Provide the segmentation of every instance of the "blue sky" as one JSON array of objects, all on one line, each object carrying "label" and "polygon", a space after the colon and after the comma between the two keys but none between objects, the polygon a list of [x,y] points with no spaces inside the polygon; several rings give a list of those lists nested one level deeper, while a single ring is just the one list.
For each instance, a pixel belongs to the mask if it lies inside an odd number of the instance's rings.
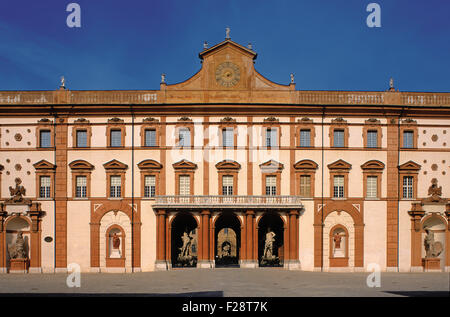
[{"label": "blue sky", "polygon": [[[250,42],[258,55],[255,66],[262,75],[278,83],[289,84],[289,73],[294,73],[298,90],[386,90],[390,76],[394,78],[396,87],[402,91],[419,91],[450,92],[450,1],[442,0],[413,1],[409,0],[364,1],[360,0],[276,0],[100,0],[5,0],[0,2],[0,90],[52,90],[58,88],[60,76],[65,75],[67,87],[72,90],[159,89],[160,74],[165,72],[168,84],[184,81],[198,71],[201,66],[198,56],[206,40],[211,46],[224,40],[226,26],[230,27],[232,40],[245,46]],[[66,7],[71,1],[81,5],[81,28],[68,28]],[[366,7],[371,1],[381,5],[381,28],[368,28]]]}]

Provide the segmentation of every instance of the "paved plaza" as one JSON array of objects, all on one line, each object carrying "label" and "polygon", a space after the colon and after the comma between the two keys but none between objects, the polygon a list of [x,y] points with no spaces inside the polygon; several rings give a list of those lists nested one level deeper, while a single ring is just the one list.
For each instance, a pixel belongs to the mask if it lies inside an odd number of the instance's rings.
[{"label": "paved plaza", "polygon": [[80,287],[69,288],[65,282],[69,274],[0,274],[0,293],[33,293],[37,294],[46,293],[83,294],[136,294],[140,296],[184,296],[245,297],[275,297],[282,296],[291,297],[314,296],[361,296],[368,297],[391,296],[448,296],[450,281],[449,273],[381,273],[381,287],[368,287],[366,281],[370,273],[329,273],[294,271],[279,269],[241,269],[224,268],[220,269],[188,269],[180,270],[122,274],[102,273],[81,273],[80,282]]}]

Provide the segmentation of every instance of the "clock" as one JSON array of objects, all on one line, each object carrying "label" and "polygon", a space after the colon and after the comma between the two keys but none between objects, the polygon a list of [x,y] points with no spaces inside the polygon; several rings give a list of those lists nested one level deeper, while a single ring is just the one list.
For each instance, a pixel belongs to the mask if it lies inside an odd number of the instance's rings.
[{"label": "clock", "polygon": [[224,87],[232,87],[236,85],[239,81],[240,79],[240,71],[239,67],[235,64],[231,62],[223,62],[217,66],[215,76],[216,76],[216,80],[218,84]]}]

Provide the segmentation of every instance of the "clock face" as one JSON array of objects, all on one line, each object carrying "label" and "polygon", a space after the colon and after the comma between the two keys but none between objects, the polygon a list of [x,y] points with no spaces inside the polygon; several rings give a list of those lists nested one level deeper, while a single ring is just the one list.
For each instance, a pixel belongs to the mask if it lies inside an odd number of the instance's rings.
[{"label": "clock face", "polygon": [[215,75],[216,77],[216,81],[221,85],[225,87],[231,87],[235,85],[239,82],[240,78],[240,71],[238,66],[231,62],[223,62],[217,66]]}]

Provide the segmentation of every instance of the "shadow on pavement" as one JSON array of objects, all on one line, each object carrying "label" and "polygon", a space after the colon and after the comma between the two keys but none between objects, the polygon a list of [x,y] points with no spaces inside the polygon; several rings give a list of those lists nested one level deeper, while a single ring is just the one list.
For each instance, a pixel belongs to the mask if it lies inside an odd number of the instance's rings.
[{"label": "shadow on pavement", "polygon": [[0,297],[223,297],[223,291],[207,291],[203,292],[198,292],[176,293],[8,293],[0,294]]},{"label": "shadow on pavement", "polygon": [[388,293],[392,294],[405,296],[410,297],[449,297],[450,295],[449,291],[386,291],[383,293]]}]

